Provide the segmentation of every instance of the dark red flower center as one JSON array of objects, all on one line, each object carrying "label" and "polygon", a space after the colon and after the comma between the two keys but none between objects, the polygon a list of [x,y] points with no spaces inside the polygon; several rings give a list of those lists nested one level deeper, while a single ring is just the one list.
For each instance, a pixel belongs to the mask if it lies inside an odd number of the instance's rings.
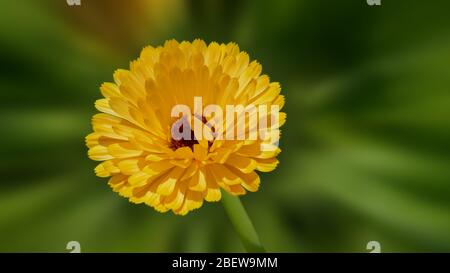
[{"label": "dark red flower center", "polygon": [[[184,147],[189,147],[193,152],[193,148],[195,144],[199,144],[199,143],[195,136],[194,132],[191,127],[190,130],[190,137],[187,139],[182,138],[178,140],[173,138],[173,136],[172,135],[171,141],[168,147],[175,151],[179,148]],[[182,124],[179,128],[179,132],[181,135],[184,129],[184,124]],[[202,120],[203,124],[207,124],[207,119],[203,116],[202,115]],[[212,141],[208,141],[208,146],[211,147],[212,143]],[[214,126],[210,129],[214,132]]]}]

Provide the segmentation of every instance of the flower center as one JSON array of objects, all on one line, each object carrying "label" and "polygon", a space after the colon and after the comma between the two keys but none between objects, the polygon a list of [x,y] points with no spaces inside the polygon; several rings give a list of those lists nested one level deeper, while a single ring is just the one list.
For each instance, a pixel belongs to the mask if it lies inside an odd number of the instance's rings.
[{"label": "flower center", "polygon": [[[190,129],[190,137],[187,139],[181,137],[181,139],[174,139],[172,135],[171,140],[169,147],[170,148],[175,151],[179,148],[184,147],[189,147],[193,152],[193,148],[195,144],[199,144],[199,143],[195,136],[194,132],[191,127],[187,129]],[[181,124],[179,128],[179,132],[181,135],[184,129],[184,124]],[[207,120],[203,115],[202,117],[202,122],[208,126],[207,121]],[[213,142],[212,141],[208,141],[208,146],[211,147]],[[211,127],[212,131],[214,131],[214,127]],[[181,118],[180,120],[176,121],[177,122],[181,122]]]},{"label": "flower center", "polygon": [[[170,148],[175,151],[176,150],[179,148],[188,146],[192,151],[194,145],[199,143],[195,137],[194,132],[191,128],[190,136],[190,139],[186,139],[182,138],[178,140],[177,140],[172,137],[171,140],[169,147]],[[183,125],[180,126],[180,131],[183,131]]]}]

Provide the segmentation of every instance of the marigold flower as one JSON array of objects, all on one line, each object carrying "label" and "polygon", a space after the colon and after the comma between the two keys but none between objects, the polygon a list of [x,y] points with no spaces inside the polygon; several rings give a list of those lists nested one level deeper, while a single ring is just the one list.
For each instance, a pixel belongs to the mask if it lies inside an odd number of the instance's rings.
[{"label": "marigold flower", "polygon": [[[251,139],[236,135],[236,139],[220,138],[218,134],[233,130],[239,125],[239,117],[250,120],[251,116],[257,115],[259,121],[270,119],[274,114],[239,113],[224,121],[195,110],[195,98],[201,98],[201,106],[216,105],[225,109],[227,105],[262,106],[283,108],[284,100],[279,83],[270,82],[268,75],[261,75],[262,67],[258,62],[254,61],[234,43],[220,44],[213,42],[208,45],[198,39],[191,42],[168,41],[161,47],[147,47],[142,50],[139,58],[131,63],[129,70],[117,70],[114,74],[114,83],[103,83],[100,89],[104,98],[96,101],[95,106],[101,113],[94,115],[92,120],[93,132],[86,137],[89,158],[102,162],[94,169],[98,177],[110,177],[109,184],[115,192],[135,203],[144,203],[161,212],[171,210],[176,214],[183,215],[202,206],[204,200],[209,202],[221,200],[221,188],[235,196],[258,190],[261,181],[256,171],[269,172],[275,169],[278,163],[276,157],[281,150],[277,147],[278,138],[265,138]],[[173,127],[184,118],[202,124],[203,131],[194,130],[191,123],[183,123],[178,129],[189,130],[191,138],[177,138],[173,136]],[[190,116],[172,117],[174,106],[182,104],[194,109]],[[284,124],[286,115],[280,112],[277,123],[269,125],[270,134]],[[245,124],[244,134],[248,135],[256,126]],[[272,148],[264,150],[263,145]]]}]

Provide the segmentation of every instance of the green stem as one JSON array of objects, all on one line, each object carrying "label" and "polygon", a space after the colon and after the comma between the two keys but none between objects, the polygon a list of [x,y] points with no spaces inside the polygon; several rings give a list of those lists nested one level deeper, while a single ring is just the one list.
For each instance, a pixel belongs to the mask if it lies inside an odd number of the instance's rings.
[{"label": "green stem", "polygon": [[264,248],[261,244],[259,238],[249,217],[239,198],[228,193],[222,190],[222,203],[225,210],[234,228],[241,240],[247,252],[265,252]]}]

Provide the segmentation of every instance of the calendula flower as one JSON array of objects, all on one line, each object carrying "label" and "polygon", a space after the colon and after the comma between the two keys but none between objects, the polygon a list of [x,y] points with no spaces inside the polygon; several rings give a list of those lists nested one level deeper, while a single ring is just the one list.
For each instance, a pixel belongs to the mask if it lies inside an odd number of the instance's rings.
[{"label": "calendula flower", "polygon": [[[142,50],[139,58],[131,63],[129,70],[117,70],[114,74],[114,83],[104,83],[100,89],[104,97],[96,101],[95,106],[101,113],[94,115],[92,120],[93,132],[86,137],[89,158],[102,162],[94,169],[98,177],[110,177],[109,184],[115,192],[135,203],[144,203],[161,212],[171,210],[176,214],[184,215],[194,209],[201,207],[204,201],[211,202],[221,200],[221,189],[235,195],[258,191],[261,182],[257,172],[268,172],[274,170],[278,163],[276,157],[279,153],[278,143],[279,127],[285,122],[285,114],[277,111],[284,106],[284,97],[280,93],[280,84],[270,81],[268,75],[262,75],[262,66],[253,60],[234,43],[224,44],[212,43],[208,45],[201,40],[179,42],[172,40],[167,42],[161,47],[147,47]],[[242,107],[239,111],[229,106]]]}]

